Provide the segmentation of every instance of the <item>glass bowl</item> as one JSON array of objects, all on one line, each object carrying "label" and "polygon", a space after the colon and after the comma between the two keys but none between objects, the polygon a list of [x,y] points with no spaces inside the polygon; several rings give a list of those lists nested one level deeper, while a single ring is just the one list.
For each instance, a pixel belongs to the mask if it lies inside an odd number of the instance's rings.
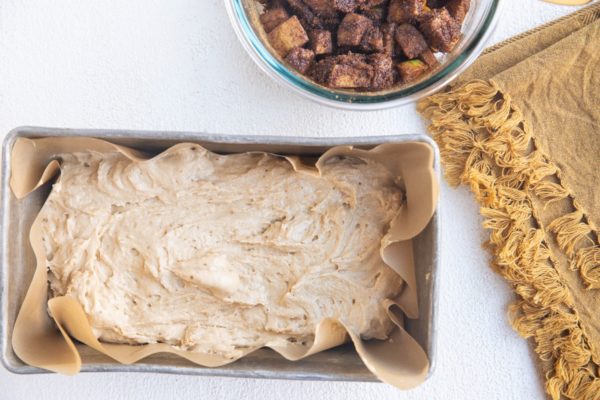
[{"label": "glass bowl", "polygon": [[453,50],[448,54],[436,53],[440,64],[437,68],[425,74],[417,81],[410,84],[397,86],[383,91],[365,92],[343,89],[332,89],[321,85],[303,76],[284,64],[268,43],[264,30],[258,19],[261,5],[255,0],[224,0],[228,14],[237,36],[250,56],[263,71],[273,79],[303,96],[324,105],[350,110],[378,110],[391,108],[415,101],[440,89],[453,80],[477,58],[484,48],[486,41],[493,31],[498,15],[499,0],[471,0],[471,8],[463,23],[462,30],[462,37]]}]

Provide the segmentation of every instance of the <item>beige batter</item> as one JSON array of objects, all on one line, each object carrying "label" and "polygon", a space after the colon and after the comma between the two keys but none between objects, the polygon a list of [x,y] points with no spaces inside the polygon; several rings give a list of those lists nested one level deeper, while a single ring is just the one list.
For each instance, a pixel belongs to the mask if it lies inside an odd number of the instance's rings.
[{"label": "beige batter", "polygon": [[364,338],[385,338],[393,325],[381,304],[383,299],[395,297],[401,290],[403,280],[380,259],[380,242],[404,200],[390,173],[380,164],[355,158],[332,158],[323,165],[321,177],[295,171],[286,159],[260,153],[219,156],[192,144],[146,162],[133,162],[120,154],[79,153],[62,156],[61,174],[42,211],[42,228],[52,296],[72,295],[83,306],[95,334],[101,341],[136,344],[164,342],[186,350],[237,357],[243,348],[285,345],[288,341],[311,345],[317,324],[324,318],[336,318]]}]

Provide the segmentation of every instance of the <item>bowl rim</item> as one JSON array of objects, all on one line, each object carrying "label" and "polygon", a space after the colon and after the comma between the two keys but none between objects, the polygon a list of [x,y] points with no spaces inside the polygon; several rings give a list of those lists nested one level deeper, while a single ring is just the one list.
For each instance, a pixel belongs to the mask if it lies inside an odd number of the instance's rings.
[{"label": "bowl rim", "polygon": [[489,11],[480,24],[480,28],[466,44],[463,50],[450,62],[446,64],[430,77],[411,86],[384,94],[378,95],[342,92],[326,88],[315,83],[290,69],[278,60],[265,45],[254,30],[243,5],[243,0],[223,0],[231,23],[238,38],[246,51],[263,72],[280,84],[290,89],[294,92],[315,102],[338,109],[348,110],[369,111],[388,109],[411,103],[441,89],[457,77],[476,60],[483,50],[496,25],[499,16],[500,0],[490,0]]}]

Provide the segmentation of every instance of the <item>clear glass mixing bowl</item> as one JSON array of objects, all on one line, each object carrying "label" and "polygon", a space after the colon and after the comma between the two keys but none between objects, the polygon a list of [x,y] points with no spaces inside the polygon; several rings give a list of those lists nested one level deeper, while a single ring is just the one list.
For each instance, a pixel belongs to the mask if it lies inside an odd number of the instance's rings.
[{"label": "clear glass mixing bowl", "polygon": [[439,67],[427,73],[417,81],[408,85],[398,86],[384,91],[368,92],[328,88],[318,84],[287,67],[273,51],[266,41],[266,36],[258,19],[261,5],[255,0],[224,0],[231,22],[238,37],[247,52],[261,69],[273,79],[303,96],[319,103],[338,108],[352,110],[377,110],[390,108],[413,102],[442,88],[464,71],[480,54],[495,25],[499,12],[500,0],[471,0],[471,8],[462,26],[462,38],[451,52],[438,57],[441,63]]}]

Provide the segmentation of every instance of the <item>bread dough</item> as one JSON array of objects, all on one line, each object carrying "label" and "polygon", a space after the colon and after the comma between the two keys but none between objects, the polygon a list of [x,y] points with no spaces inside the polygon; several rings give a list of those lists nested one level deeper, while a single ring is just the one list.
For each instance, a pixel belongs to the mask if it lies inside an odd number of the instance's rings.
[{"label": "bread dough", "polygon": [[384,166],[372,161],[349,157],[332,157],[321,167],[321,174],[295,171],[287,159],[263,153],[249,153],[221,156],[192,144],[146,161],[133,161],[119,153],[102,154],[93,152],[61,155],[61,174],[41,212],[42,232],[52,296],[71,296],[79,302],[87,314],[94,334],[102,341],[128,344],[166,343],[185,350],[237,358],[244,348],[284,346],[291,341],[311,346],[317,324],[325,318],[337,319],[363,338],[385,339],[393,326],[381,302],[399,295],[403,280],[381,260],[381,240],[403,204],[403,197],[395,179]]}]

